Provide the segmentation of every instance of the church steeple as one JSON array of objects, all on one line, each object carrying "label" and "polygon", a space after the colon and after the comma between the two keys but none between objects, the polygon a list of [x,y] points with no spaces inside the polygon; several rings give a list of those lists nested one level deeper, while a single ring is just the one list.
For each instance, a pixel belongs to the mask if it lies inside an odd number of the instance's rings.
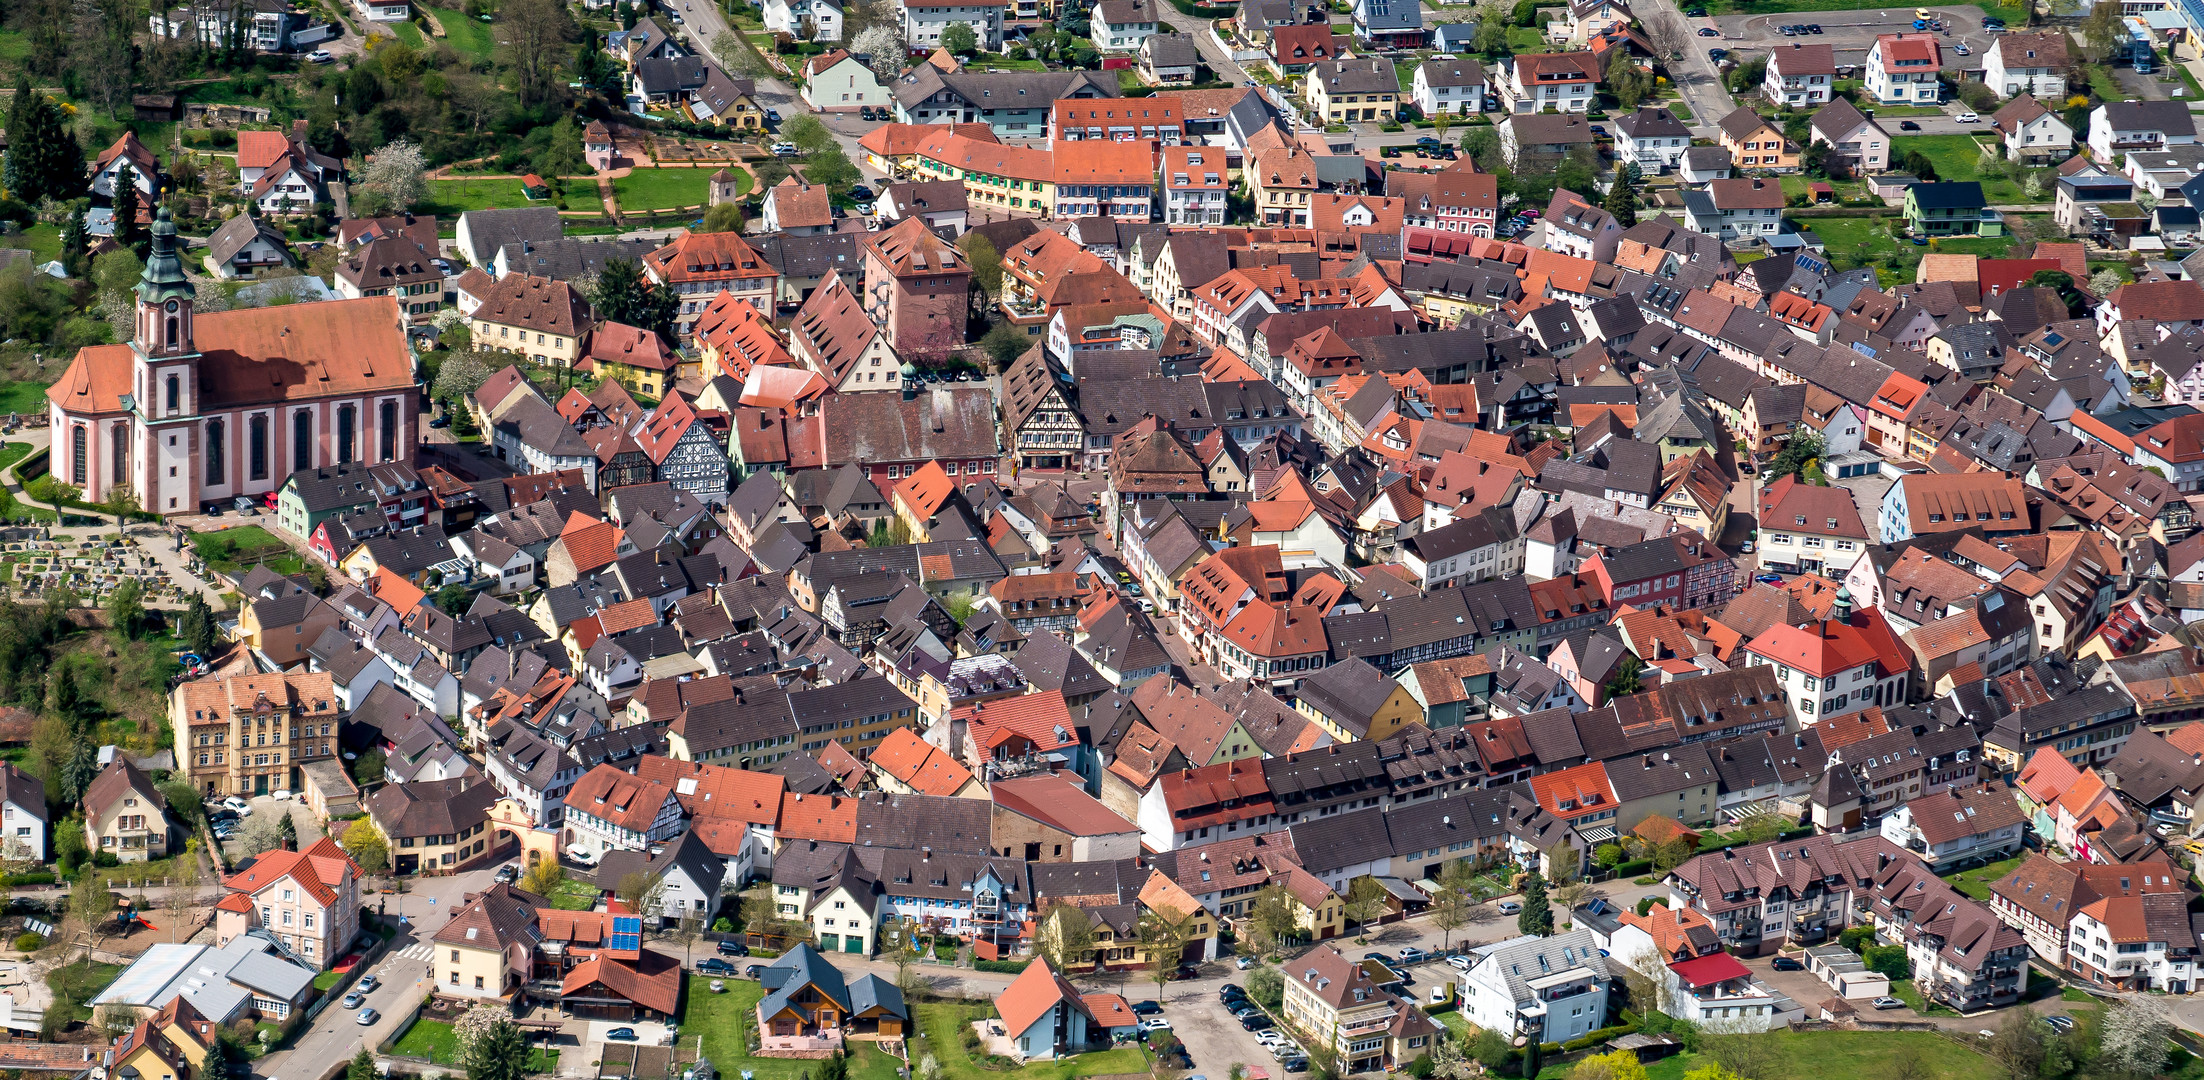
[{"label": "church steeple", "polygon": [[185,275],[177,249],[177,232],[170,211],[164,207],[158,211],[151,229],[151,252],[135,291],[138,300],[137,347],[147,357],[182,356],[194,353],[192,327],[195,287]]}]

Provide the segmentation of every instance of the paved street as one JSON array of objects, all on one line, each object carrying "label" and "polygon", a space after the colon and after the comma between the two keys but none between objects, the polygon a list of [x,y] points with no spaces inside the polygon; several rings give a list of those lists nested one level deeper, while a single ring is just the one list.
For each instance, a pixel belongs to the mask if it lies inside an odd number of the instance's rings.
[{"label": "paved street", "polygon": [[318,1080],[354,1055],[363,1045],[370,1047],[393,1032],[409,1010],[428,991],[430,947],[427,943],[469,892],[479,892],[490,884],[493,867],[455,875],[415,879],[406,883],[406,893],[369,895],[367,905],[393,918],[402,916],[406,921],[372,969],[381,984],[368,995],[365,1005],[381,1014],[375,1025],[363,1026],[357,1022],[358,1009],[345,1009],[339,1004],[330,1005],[288,1049],[272,1053],[253,1064],[253,1075],[271,1080]]},{"label": "paved street", "polygon": [[1684,48],[1685,60],[1666,62],[1670,76],[1693,117],[1689,125],[1695,137],[1718,138],[1717,122],[1736,108],[1736,104],[1722,83],[1718,72],[1706,51],[1714,40],[1695,36],[1699,23],[1683,16],[1676,0],[1646,0],[1635,9],[1641,20],[1649,26],[1664,24],[1670,27],[1668,34],[1695,43]]}]

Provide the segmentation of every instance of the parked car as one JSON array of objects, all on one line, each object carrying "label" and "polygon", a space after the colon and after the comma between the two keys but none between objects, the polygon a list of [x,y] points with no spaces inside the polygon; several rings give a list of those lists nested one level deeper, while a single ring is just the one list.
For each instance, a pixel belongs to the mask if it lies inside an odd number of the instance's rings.
[{"label": "parked car", "polygon": [[371,1026],[378,1022],[381,1016],[374,1008],[367,1008],[361,1010],[356,1017],[356,1023],[360,1026]]},{"label": "parked car", "polygon": [[1806,29],[1809,34],[1818,35],[1824,32],[1822,27],[1818,24],[1808,24]]},{"label": "parked car", "polygon": [[357,990],[363,993],[371,993],[379,984],[379,979],[376,975],[370,974],[362,977],[355,985]]},{"label": "parked car", "polygon": [[1167,1018],[1158,1015],[1149,1017],[1139,1022],[1139,1029],[1144,1032],[1171,1031],[1172,1025]]},{"label": "parked car", "polygon": [[1379,951],[1371,951],[1364,954],[1362,960],[1376,960],[1389,966],[1393,965],[1398,962],[1389,954]]},{"label": "parked car", "polygon": [[1308,1070],[1308,1059],[1304,1056],[1298,1056],[1281,1061],[1281,1069],[1285,1072],[1291,1073],[1304,1072]]},{"label": "parked car", "polygon": [[1966,42],[1962,41],[1955,44],[1955,51],[1961,55],[1970,55],[1972,51]]},{"label": "parked car", "polygon": [[1970,111],[1959,113],[1955,118],[1958,123],[1965,124],[1974,124],[1980,122],[1980,118],[1977,113]]},{"label": "parked car", "polygon": [[752,964],[746,966],[743,970],[744,977],[752,979],[758,979],[767,965],[759,964]]},{"label": "parked car", "polygon": [[334,56],[327,49],[317,49],[308,55],[309,62],[317,64],[327,64],[334,62]]},{"label": "parked car", "polygon": [[1466,972],[1471,967],[1471,960],[1465,955],[1450,955],[1445,959],[1448,965],[1458,970]]},{"label": "parked car", "polygon": [[517,866],[510,864],[499,867],[492,877],[495,882],[503,884],[510,884],[518,880],[519,872]]},{"label": "parked car", "polygon": [[1191,964],[1181,964],[1173,972],[1170,977],[1171,981],[1181,981],[1195,978],[1199,976],[1199,970]]},{"label": "parked car", "polygon": [[356,1009],[361,1007],[365,1000],[365,995],[356,989],[349,993],[342,999],[341,1006],[346,1009]]},{"label": "parked car", "polygon": [[718,953],[727,956],[750,956],[750,950],[748,946],[739,941],[731,939],[722,939],[716,946]]},{"label": "parked car", "polygon": [[1423,963],[1430,955],[1418,947],[1410,946],[1401,949],[1398,955],[1401,963],[1408,964]]},{"label": "parked car", "polygon": [[631,1027],[618,1027],[605,1032],[604,1039],[609,1042],[627,1042],[638,1041],[639,1037],[635,1028]]},{"label": "parked car", "polygon": [[1245,990],[1237,984],[1227,983],[1220,987],[1218,992],[1220,1001],[1229,1001],[1236,998],[1245,998]]},{"label": "parked car", "polygon": [[765,118],[768,123],[776,125],[780,124],[782,120],[781,115],[776,110],[768,108],[765,112]]},{"label": "parked car", "polygon": [[1243,1029],[1251,1032],[1270,1026],[1270,1021],[1267,1016],[1259,1012],[1254,1012],[1249,1015],[1241,1016],[1240,1021]]},{"label": "parked car", "polygon": [[732,975],[736,969],[734,965],[725,960],[713,956],[700,961],[696,964],[696,969],[699,974],[710,975]]},{"label": "parked car", "polygon": [[1162,1008],[1159,1002],[1151,999],[1132,1003],[1131,1008],[1134,1014],[1138,1016],[1156,1016],[1162,1014]]},{"label": "parked car", "polygon": [[1728,50],[1717,48],[1709,50],[1709,58],[1714,61],[1719,62],[1725,60],[1729,54]]},{"label": "parked car", "polygon": [[[1260,964],[1260,958],[1255,956],[1238,956],[1235,961],[1236,967],[1240,970],[1248,970]],[[1144,610],[1152,609],[1152,601],[1143,600]]]},{"label": "parked car", "polygon": [[1803,971],[1806,967],[1798,960],[1786,957],[1776,957],[1772,963],[1773,969],[1779,971]]},{"label": "parked car", "polygon": [[1702,27],[1697,32],[1700,37],[1716,37],[1720,36],[1720,32],[1716,29],[1711,27]]},{"label": "parked car", "polygon": [[1905,1008],[1905,1002],[1894,997],[1884,996],[1873,999],[1872,1007],[1877,1010],[1887,1010]]},{"label": "parked car", "polygon": [[802,152],[794,143],[781,142],[773,145],[770,149],[774,155],[784,157],[798,156]]},{"label": "parked car", "polygon": [[448,415],[433,417],[428,426],[433,429],[439,429],[449,427],[451,423],[451,419]]},{"label": "parked car", "polygon": [[1901,130],[1908,131],[1917,131],[1921,130],[1920,126],[1917,122],[1909,120],[1902,120],[1900,123]]},{"label": "parked car", "polygon": [[1497,906],[1498,912],[1504,915],[1518,915],[1522,910],[1521,902],[1510,900],[1500,902]]}]

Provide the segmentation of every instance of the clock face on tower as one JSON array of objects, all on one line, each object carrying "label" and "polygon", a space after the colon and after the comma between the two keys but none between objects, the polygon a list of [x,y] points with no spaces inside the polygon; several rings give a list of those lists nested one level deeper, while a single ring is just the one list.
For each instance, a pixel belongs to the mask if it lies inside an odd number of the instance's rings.
[{"label": "clock face on tower", "polygon": [[172,314],[178,311],[179,307],[179,301],[172,299],[166,303],[166,310]]}]

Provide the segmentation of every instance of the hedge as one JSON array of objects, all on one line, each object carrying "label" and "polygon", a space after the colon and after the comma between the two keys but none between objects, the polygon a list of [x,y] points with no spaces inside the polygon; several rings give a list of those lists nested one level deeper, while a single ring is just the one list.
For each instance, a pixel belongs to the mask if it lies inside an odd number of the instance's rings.
[{"label": "hedge", "polygon": [[53,885],[57,880],[56,874],[48,870],[13,874],[0,875],[10,887],[16,887],[32,885]]},{"label": "hedge", "polygon": [[1030,961],[1023,963],[1008,961],[986,960],[974,960],[974,966],[976,970],[987,972],[1009,974],[1020,974],[1030,965]]},{"label": "hedge", "polygon": [[1183,14],[1197,18],[1213,20],[1233,17],[1238,13],[1236,8],[1215,7],[1186,0],[1172,0],[1173,6]]},{"label": "hedge", "polygon": [[1617,879],[1644,876],[1652,871],[1652,863],[1648,860],[1638,860],[1620,863],[1613,867],[1610,872]]},{"label": "hedge", "polygon": [[1641,1025],[1633,1022],[1595,1030],[1577,1038],[1563,1043],[1545,1043],[1541,1045],[1541,1053],[1547,1055],[1579,1051],[1603,1044],[1613,1039],[1637,1032]]}]

